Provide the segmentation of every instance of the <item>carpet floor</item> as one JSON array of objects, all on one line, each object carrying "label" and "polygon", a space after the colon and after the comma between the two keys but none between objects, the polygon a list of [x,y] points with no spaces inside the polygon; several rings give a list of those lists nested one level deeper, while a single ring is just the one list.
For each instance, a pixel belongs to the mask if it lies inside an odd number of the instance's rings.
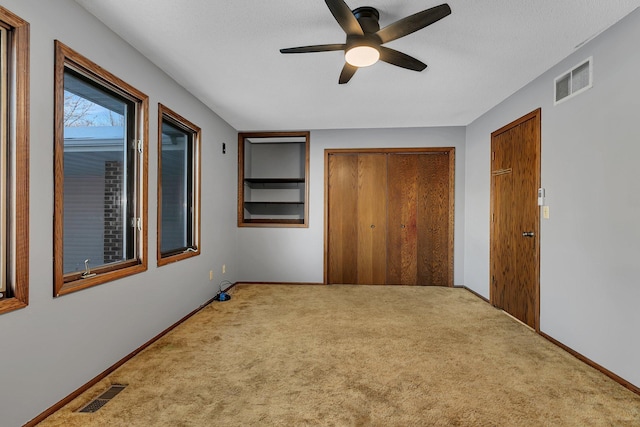
[{"label": "carpet floor", "polygon": [[[465,290],[433,287],[241,285],[234,288],[231,301],[212,303],[39,425],[46,426],[449,426],[640,426],[640,397],[580,361]],[[75,412],[107,389],[112,384],[127,384],[126,388],[94,414]]]}]

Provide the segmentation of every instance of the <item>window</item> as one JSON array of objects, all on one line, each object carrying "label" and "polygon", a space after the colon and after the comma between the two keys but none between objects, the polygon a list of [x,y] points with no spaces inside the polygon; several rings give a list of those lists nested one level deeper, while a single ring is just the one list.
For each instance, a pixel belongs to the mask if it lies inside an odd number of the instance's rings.
[{"label": "window", "polygon": [[158,246],[157,251],[158,265],[163,265],[200,254],[200,202],[200,128],[185,119],[161,104],[158,105],[159,124],[158,147]]},{"label": "window", "polygon": [[148,97],[56,40],[55,134],[54,285],[54,295],[58,296],[147,270],[147,236],[146,215],[147,171]]},{"label": "window", "polygon": [[0,314],[24,307],[28,304],[29,206],[29,101],[29,24],[0,5],[0,182]]}]

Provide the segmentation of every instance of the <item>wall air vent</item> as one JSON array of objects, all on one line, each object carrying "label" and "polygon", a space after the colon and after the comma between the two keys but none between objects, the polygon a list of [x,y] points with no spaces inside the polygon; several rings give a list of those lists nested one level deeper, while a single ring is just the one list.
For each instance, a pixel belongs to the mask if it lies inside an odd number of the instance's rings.
[{"label": "wall air vent", "polygon": [[573,68],[564,73],[555,79],[554,84],[554,105],[565,101],[591,88],[593,81],[592,65],[593,59],[590,57]]}]

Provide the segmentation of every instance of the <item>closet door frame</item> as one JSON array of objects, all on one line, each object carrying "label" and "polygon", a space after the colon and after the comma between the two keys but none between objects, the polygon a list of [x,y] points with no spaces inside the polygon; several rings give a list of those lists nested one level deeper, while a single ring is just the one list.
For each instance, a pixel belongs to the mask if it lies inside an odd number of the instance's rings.
[{"label": "closet door frame", "polygon": [[449,263],[448,267],[450,280],[448,286],[453,287],[454,257],[454,225],[455,197],[455,147],[413,147],[409,148],[361,148],[339,149],[324,149],[324,156],[325,186],[324,197],[324,271],[323,283],[328,285],[329,239],[329,224],[330,220],[329,211],[329,159],[330,155],[341,154],[369,154],[373,153],[384,154],[418,154],[441,153],[447,153],[449,158],[449,206],[448,217],[449,233],[447,241],[448,247],[448,255]]}]

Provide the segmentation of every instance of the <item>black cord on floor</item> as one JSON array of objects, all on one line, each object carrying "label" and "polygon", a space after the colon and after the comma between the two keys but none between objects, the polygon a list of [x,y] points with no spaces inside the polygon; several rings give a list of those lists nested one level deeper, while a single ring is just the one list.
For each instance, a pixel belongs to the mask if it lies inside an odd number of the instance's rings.
[{"label": "black cord on floor", "polygon": [[223,285],[228,285],[227,288],[228,288],[233,285],[230,281],[226,280],[224,280],[220,282],[219,287],[219,293],[214,297],[214,301],[218,301],[223,302],[227,301],[231,299],[231,295],[230,295],[223,290]]}]

